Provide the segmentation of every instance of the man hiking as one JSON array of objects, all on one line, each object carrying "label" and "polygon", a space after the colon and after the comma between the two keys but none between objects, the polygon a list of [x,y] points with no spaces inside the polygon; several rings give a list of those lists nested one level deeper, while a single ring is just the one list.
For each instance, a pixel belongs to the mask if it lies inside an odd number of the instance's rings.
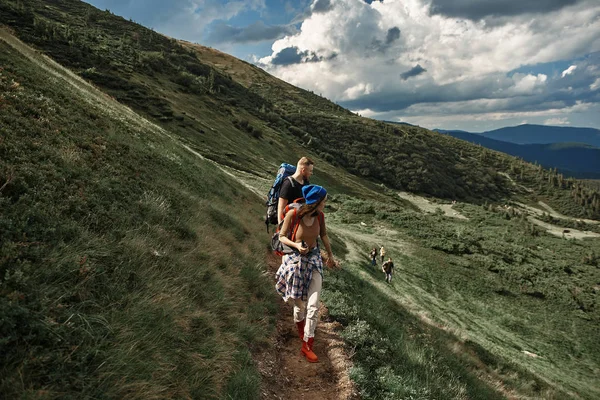
[{"label": "man hiking", "polygon": [[391,258],[387,258],[389,259],[382,265],[382,271],[386,274],[386,278],[385,279],[387,283],[391,283],[393,270],[394,269],[394,265]]},{"label": "man hiking", "polygon": [[302,190],[304,186],[309,185],[309,180],[313,173],[314,161],[307,157],[302,157],[298,162],[296,172],[291,176],[285,179],[282,184],[279,194],[277,213],[278,219],[278,223],[281,223],[284,210],[287,205],[297,199],[303,197]]},{"label": "man hiking", "polygon": [[377,251],[376,248],[373,248],[370,253],[371,260],[372,266],[375,266],[376,264]]},{"label": "man hiking", "polygon": [[385,247],[381,246],[380,251],[381,263],[383,264],[386,253]]}]

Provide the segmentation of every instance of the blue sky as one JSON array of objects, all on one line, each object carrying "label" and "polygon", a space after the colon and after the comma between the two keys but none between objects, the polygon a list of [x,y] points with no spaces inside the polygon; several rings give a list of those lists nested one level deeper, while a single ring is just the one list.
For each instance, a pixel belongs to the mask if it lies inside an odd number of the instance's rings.
[{"label": "blue sky", "polygon": [[255,64],[283,80],[320,94],[362,115],[380,119],[408,122],[429,128],[457,129],[481,131],[525,123],[600,128],[600,2],[596,0],[327,0],[88,0],[97,8],[106,9],[170,36],[210,46]]}]

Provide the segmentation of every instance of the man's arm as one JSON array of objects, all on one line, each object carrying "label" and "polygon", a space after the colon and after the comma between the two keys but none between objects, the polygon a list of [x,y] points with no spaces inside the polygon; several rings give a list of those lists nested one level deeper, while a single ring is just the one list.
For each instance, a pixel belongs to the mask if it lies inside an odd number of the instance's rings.
[{"label": "man's arm", "polygon": [[281,223],[282,219],[282,215],[285,208],[289,202],[288,200],[281,197],[279,197],[278,201],[277,216],[278,220],[278,224]]}]

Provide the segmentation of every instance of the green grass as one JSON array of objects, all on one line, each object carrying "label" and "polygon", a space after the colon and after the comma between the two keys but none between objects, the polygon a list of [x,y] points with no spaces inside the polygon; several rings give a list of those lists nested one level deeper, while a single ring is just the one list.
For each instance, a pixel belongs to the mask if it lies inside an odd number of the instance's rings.
[{"label": "green grass", "polygon": [[[535,398],[596,398],[600,392],[595,375],[600,364],[598,341],[600,314],[598,308],[597,286],[600,281],[600,272],[596,266],[585,262],[585,255],[597,248],[597,241],[570,241],[539,233],[532,237],[526,223],[519,218],[508,219],[503,213],[488,212],[483,206],[460,205],[461,210],[470,220],[457,220],[439,215],[423,215],[397,205],[337,196],[330,206],[337,211],[328,214],[331,230],[338,233],[353,248],[346,255],[345,271],[326,278],[324,298],[332,315],[346,326],[343,332],[355,362],[354,376],[366,398],[391,398],[399,393],[416,398],[495,398],[495,387],[503,387],[504,394],[516,393]],[[367,255],[371,247],[384,244],[397,267],[393,285],[385,285],[381,271],[371,267]]]},{"label": "green grass", "polygon": [[476,372],[468,368],[469,362],[462,362],[467,355],[459,356],[448,347],[448,343],[456,343],[456,339],[449,334],[423,324],[414,316],[375,286],[355,273],[354,267],[347,266],[350,270],[326,277],[327,287],[324,298],[329,307],[330,315],[345,324],[342,335],[353,356],[354,366],[349,375],[359,385],[363,398],[383,399],[404,398],[420,399],[445,398],[499,399],[503,397],[487,384],[478,378]]},{"label": "green grass", "polygon": [[103,104],[90,105],[82,94],[60,78],[51,78],[9,46],[0,41],[0,86],[2,133],[0,137],[0,186],[6,183],[0,194],[0,313],[1,391],[3,397],[96,398],[233,397],[258,398],[260,380],[248,350],[263,343],[273,327],[276,304],[271,285],[264,277],[264,244],[253,233],[262,209],[259,200],[209,162],[201,160],[167,137],[139,127],[123,113],[111,116]]},{"label": "green grass", "polygon": [[[598,397],[598,295],[597,241],[572,242],[544,235],[523,220],[467,204],[460,210],[471,219],[463,222],[438,215],[422,215],[393,192],[399,188],[479,203],[515,199],[534,204],[541,199],[568,216],[598,215],[592,183],[584,188],[558,175],[510,157],[417,128],[399,127],[357,117],[323,98],[284,83],[247,64],[233,61],[229,72],[219,68],[206,50],[191,48],[79,1],[5,1],[0,2],[0,17],[17,35],[104,91],[98,92],[18,43],[30,61],[0,41],[0,317],[0,393],[9,398],[166,398],[259,398],[260,377],[250,355],[272,331],[278,304],[270,279],[264,273],[265,242],[262,201],[238,180],[266,194],[278,164],[309,155],[317,161],[313,182],[325,185],[332,195],[326,211],[335,255],[346,258],[345,271],[326,276],[324,297],[333,317],[340,321],[355,366],[351,373],[365,398],[493,398],[523,396],[537,398]],[[379,272],[366,269],[368,249],[384,242],[398,266],[394,284],[386,287]],[[133,115],[109,96],[149,119]],[[182,145],[220,164],[201,159]]]}]

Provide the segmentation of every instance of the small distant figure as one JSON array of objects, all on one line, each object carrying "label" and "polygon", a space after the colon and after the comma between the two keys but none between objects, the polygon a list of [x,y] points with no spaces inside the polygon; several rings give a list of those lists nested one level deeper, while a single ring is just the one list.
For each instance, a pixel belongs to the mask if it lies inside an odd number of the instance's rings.
[{"label": "small distant figure", "polygon": [[389,259],[382,265],[382,271],[386,274],[386,278],[385,279],[387,283],[391,283],[394,266],[394,265],[391,258],[387,258]]},{"label": "small distant figure", "polygon": [[375,266],[376,264],[377,251],[376,248],[373,248],[370,253],[371,260],[372,264],[372,266]]},{"label": "small distant figure", "polygon": [[383,264],[386,253],[386,251],[384,247],[383,246],[380,248],[380,252],[381,262]]}]

